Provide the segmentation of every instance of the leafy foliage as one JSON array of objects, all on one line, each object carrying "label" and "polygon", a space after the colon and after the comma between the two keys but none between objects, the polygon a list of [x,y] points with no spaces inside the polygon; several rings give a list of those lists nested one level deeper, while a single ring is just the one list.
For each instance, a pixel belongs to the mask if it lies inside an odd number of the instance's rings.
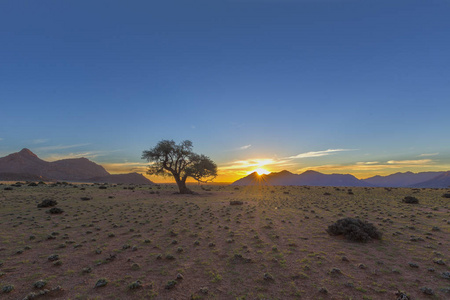
[{"label": "leafy foliage", "polygon": [[191,192],[185,186],[186,179],[190,177],[200,182],[207,182],[213,180],[217,175],[217,166],[208,156],[196,154],[192,150],[192,141],[186,140],[177,145],[173,140],[162,140],[153,148],[149,150],[143,151],[142,159],[145,159],[151,163],[146,174],[161,176],[173,176],[177,183],[181,193]]}]

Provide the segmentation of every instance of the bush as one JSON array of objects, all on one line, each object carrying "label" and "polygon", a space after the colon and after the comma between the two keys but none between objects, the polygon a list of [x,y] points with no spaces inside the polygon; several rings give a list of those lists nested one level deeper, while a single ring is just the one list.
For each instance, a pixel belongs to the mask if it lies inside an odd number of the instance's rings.
[{"label": "bush", "polygon": [[412,204],[418,204],[419,202],[420,201],[416,198],[412,196],[406,196],[402,201],[402,202]]},{"label": "bush", "polygon": [[378,231],[374,225],[370,223],[362,221],[358,219],[354,218],[345,218],[339,220],[333,224],[329,226],[327,230],[328,234],[333,235],[343,235],[348,240],[359,242],[366,242],[372,239],[381,239],[382,233]]},{"label": "bush", "polygon": [[57,201],[49,199],[46,199],[44,200],[36,206],[39,208],[43,208],[56,206],[58,204]]},{"label": "bush", "polygon": [[175,280],[169,280],[166,285],[165,288],[166,289],[170,289],[174,288],[177,283]]},{"label": "bush", "polygon": [[107,285],[108,284],[108,280],[104,278],[102,278],[98,280],[95,285],[94,288],[103,287]]},{"label": "bush", "polygon": [[142,287],[142,283],[138,280],[128,285],[128,288],[131,290],[138,289]]},{"label": "bush", "polygon": [[243,201],[235,200],[231,200],[230,203],[230,205],[243,205]]},{"label": "bush", "polygon": [[442,197],[445,198],[450,198],[450,193],[445,193],[447,194],[443,194]]},{"label": "bush", "polygon": [[52,208],[48,211],[50,214],[62,214],[64,211],[60,208],[56,207],[54,207]]}]

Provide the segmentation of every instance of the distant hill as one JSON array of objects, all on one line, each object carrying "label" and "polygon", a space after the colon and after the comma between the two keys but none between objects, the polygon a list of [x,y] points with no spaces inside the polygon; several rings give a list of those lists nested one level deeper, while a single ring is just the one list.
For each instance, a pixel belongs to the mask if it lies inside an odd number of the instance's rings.
[{"label": "distant hill", "polygon": [[402,173],[397,173],[386,176],[379,176],[379,175],[362,180],[358,179],[352,175],[348,174],[325,174],[310,170],[300,174],[294,174],[285,170],[280,172],[275,172],[265,175],[259,175],[255,172],[232,183],[233,186],[261,185],[290,186],[299,186],[303,185],[314,186],[330,186],[369,187],[418,187],[441,188],[445,188],[450,186],[450,171],[446,172],[428,172],[414,173],[410,172]]},{"label": "distant hill", "polygon": [[259,175],[255,172],[252,173],[245,177],[236,181],[231,184],[235,186],[256,185],[282,185],[287,186],[291,185],[296,186],[306,185],[313,186],[350,186],[354,187],[363,186],[371,186],[370,184],[358,179],[352,175],[348,174],[325,174],[310,170],[307,171],[301,174],[294,174],[285,170],[280,172],[275,172],[265,175]]},{"label": "distant hill", "polygon": [[41,176],[25,173],[0,173],[0,181],[49,181],[49,179]]},{"label": "distant hill", "polygon": [[119,183],[128,184],[147,184],[152,183],[151,181],[141,174],[137,173],[129,173],[127,174],[112,174],[105,176],[101,177],[97,177],[91,178],[86,181],[90,182],[111,183],[117,184]]},{"label": "distant hill", "polygon": [[421,172],[419,173],[407,172],[403,173],[399,172],[397,173],[385,176],[377,175],[363,180],[370,184],[375,186],[388,187],[406,187],[416,185],[430,180],[444,173],[445,172]]},{"label": "distant hill", "polygon": [[85,158],[65,159],[52,162],[48,162],[41,159],[28,149],[24,148],[19,152],[0,158],[0,180],[47,180],[45,181],[55,180],[93,182],[124,183],[147,184],[152,184],[152,182],[141,175],[136,173],[111,175],[101,166]]},{"label": "distant hill", "polygon": [[412,185],[412,187],[432,188],[450,188],[450,171],[443,173],[427,181],[419,183]]}]

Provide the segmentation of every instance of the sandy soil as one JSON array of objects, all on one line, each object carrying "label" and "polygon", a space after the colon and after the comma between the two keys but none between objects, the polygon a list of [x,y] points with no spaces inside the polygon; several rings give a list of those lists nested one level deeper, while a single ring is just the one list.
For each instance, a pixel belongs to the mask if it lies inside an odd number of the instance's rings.
[{"label": "sandy soil", "polygon": [[[101,190],[98,185],[48,185],[11,187],[3,183],[0,187],[0,299],[24,299],[27,295],[47,289],[46,293],[34,299],[396,299],[395,292],[401,290],[414,299],[450,299],[450,280],[443,277],[443,273],[450,271],[449,260],[450,199],[441,196],[449,190],[427,189],[416,190],[408,189],[352,188],[353,195],[349,194],[347,188],[319,187],[252,187],[210,186],[208,191],[195,187],[199,195],[176,195],[173,186],[150,187],[109,186]],[[382,239],[363,244],[348,241],[338,236],[331,236],[325,231],[330,224],[344,217],[356,217],[374,224],[384,234]],[[64,212],[60,214],[47,213],[50,208],[36,208],[43,199],[53,199]],[[409,195],[417,197],[420,201],[417,205],[402,203],[402,198]],[[106,286],[94,288],[99,279],[106,279]],[[47,284],[42,288],[35,288],[34,284],[41,279]],[[231,200],[242,200],[244,205],[230,205]],[[424,294],[423,287],[431,289],[434,295]],[[12,292],[1,292],[13,286]]]}]

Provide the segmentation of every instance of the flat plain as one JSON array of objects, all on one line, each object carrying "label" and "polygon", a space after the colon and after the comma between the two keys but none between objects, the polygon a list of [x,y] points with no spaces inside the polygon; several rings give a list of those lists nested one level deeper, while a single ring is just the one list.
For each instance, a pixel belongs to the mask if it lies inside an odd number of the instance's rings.
[{"label": "flat plain", "polygon": [[[274,187],[192,186],[198,195],[178,195],[173,185],[149,186],[70,184],[15,184],[5,183],[0,186],[0,299],[397,299],[396,292],[400,291],[412,299],[450,299],[449,253],[450,199],[442,196],[449,193],[448,189],[298,187]],[[374,224],[383,234],[382,239],[361,243],[348,241],[341,236],[330,236],[326,231],[329,225],[344,217],[354,217]],[[418,204],[402,203],[404,196],[413,196],[420,200]],[[56,206],[37,208],[45,199],[57,201]],[[242,205],[230,205],[230,201],[242,201]]]}]

